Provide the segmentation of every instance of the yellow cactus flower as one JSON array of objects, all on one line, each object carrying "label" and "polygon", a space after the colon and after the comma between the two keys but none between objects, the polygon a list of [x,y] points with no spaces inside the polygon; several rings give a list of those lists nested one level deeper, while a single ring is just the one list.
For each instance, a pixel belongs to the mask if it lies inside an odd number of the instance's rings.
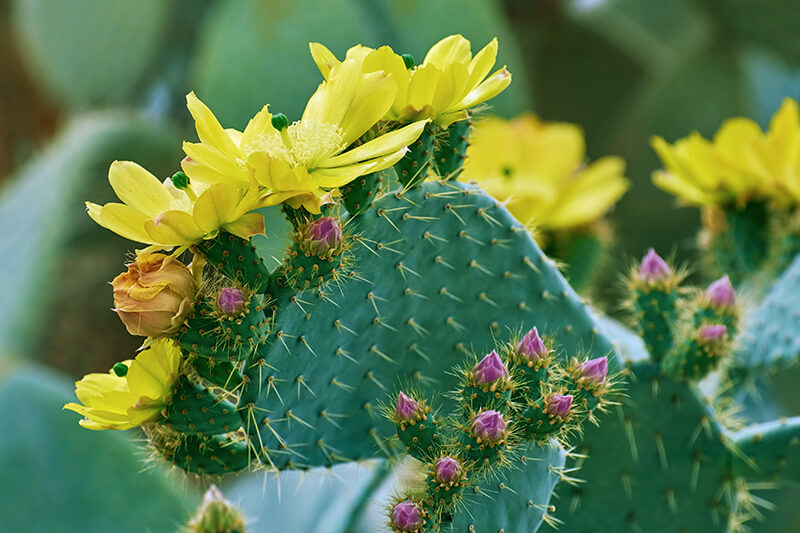
[{"label": "yellow cactus flower", "polygon": [[170,400],[174,383],[177,378],[181,357],[180,349],[170,339],[161,339],[154,342],[132,360],[119,363],[106,374],[94,373],[85,376],[76,383],[76,395],[81,403],[67,403],[63,409],[71,410],[85,416],[78,424],[91,430],[115,429],[122,430],[131,428],[157,419]]},{"label": "yellow cactus flower", "polygon": [[[473,57],[470,42],[461,35],[451,35],[436,43],[428,52],[422,64],[411,69],[406,68],[403,58],[387,46],[373,49],[359,45],[348,50],[345,61],[352,60],[357,62],[365,73],[380,71],[389,74],[397,86],[397,91],[391,107],[384,119],[403,122],[428,118],[445,129],[453,122],[466,117],[465,111],[491,99],[503,91],[511,83],[511,73],[504,67],[488,75],[496,61],[498,43],[496,37]],[[328,80],[331,70],[341,63],[326,47],[318,43],[310,43],[312,56],[324,77]]]},{"label": "yellow cactus flower", "polygon": [[800,117],[796,101],[787,98],[771,120],[768,131],[764,133],[754,121],[740,117],[726,120],[710,142],[695,132],[671,145],[659,136],[650,141],[666,169],[654,172],[653,181],[658,187],[677,196],[686,203],[701,206],[734,204],[742,205],[752,200],[761,201],[771,200],[780,205],[800,202]]},{"label": "yellow cactus flower", "polygon": [[221,229],[243,238],[264,232],[264,215],[249,212],[260,207],[258,188],[254,180],[245,191],[230,183],[203,184],[194,182],[180,189],[174,186],[169,178],[162,182],[138,164],[127,161],[114,161],[110,167],[108,177],[110,184],[122,203],[110,203],[102,206],[86,201],[88,214],[100,225],[128,239],[160,248],[191,245],[216,236]]},{"label": "yellow cactus flower", "polygon": [[477,181],[488,193],[504,203],[514,216],[523,223],[536,225],[540,229],[546,231],[570,228],[590,223],[602,217],[629,188],[630,182],[624,177],[625,163],[620,157],[604,157],[589,165],[584,165],[585,145],[582,131],[578,126],[564,123],[544,123],[533,115],[525,114],[511,121],[495,118],[484,119],[475,125],[463,172],[464,179]]},{"label": "yellow cactus flower", "polygon": [[351,148],[357,140],[385,115],[394,101],[396,90],[387,73],[380,71],[364,73],[356,60],[347,60],[331,70],[328,80],[322,83],[310,99],[300,120],[290,124],[282,124],[272,118],[267,105],[251,120],[243,132],[224,130],[208,108],[191,93],[187,97],[190,111],[195,119],[200,143],[183,143],[188,159],[183,162],[183,169],[193,180],[208,183],[236,183],[241,186],[253,177],[263,189],[264,205],[275,205],[284,201],[294,208],[304,207],[312,213],[319,213],[321,204],[331,192],[361,176],[390,167],[403,157],[408,148],[420,135],[427,120],[421,120],[381,135],[367,142]]}]

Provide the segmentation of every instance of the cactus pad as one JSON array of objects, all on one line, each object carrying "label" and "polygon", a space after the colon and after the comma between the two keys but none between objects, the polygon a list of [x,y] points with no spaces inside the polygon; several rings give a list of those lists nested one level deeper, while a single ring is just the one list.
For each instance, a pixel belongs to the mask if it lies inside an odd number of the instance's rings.
[{"label": "cactus pad", "polygon": [[387,397],[400,378],[411,380],[418,389],[452,388],[455,379],[446,372],[458,364],[472,347],[491,346],[496,333],[536,326],[546,332],[556,332],[564,350],[604,355],[611,350],[607,341],[596,333],[593,322],[574,292],[536,246],[526,231],[496,202],[476,189],[451,182],[430,182],[403,195],[389,194],[375,203],[375,208],[352,222],[359,240],[353,245],[354,273],[351,279],[322,291],[280,293],[272,338],[248,362],[240,407],[252,441],[262,447],[263,461],[279,468],[308,467],[371,457],[383,451],[384,439],[395,432],[381,416],[377,400]]}]

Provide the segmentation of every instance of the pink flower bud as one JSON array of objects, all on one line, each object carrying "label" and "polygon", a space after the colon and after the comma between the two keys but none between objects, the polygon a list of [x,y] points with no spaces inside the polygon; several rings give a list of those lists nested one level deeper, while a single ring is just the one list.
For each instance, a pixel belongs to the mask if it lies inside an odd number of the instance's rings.
[{"label": "pink flower bud", "polygon": [[399,420],[406,421],[415,420],[418,414],[422,410],[422,406],[416,401],[402,392],[400,392],[397,399],[395,412]]},{"label": "pink flower bud", "polygon": [[232,287],[226,287],[221,289],[217,299],[218,306],[226,315],[239,315],[244,309],[246,301],[244,293],[240,289]]},{"label": "pink flower bud", "polygon": [[445,456],[438,459],[434,465],[436,481],[440,483],[451,483],[455,482],[459,479],[461,472],[461,465],[457,460],[449,456]]},{"label": "pink flower bud", "polygon": [[112,282],[115,310],[130,334],[135,335],[157,337],[174,333],[179,329],[191,311],[197,290],[196,282],[190,270],[178,260],[164,254],[154,253],[138,255],[134,263],[127,264],[127,271],[116,276]]},{"label": "pink flower bud", "polygon": [[650,283],[663,280],[672,275],[672,270],[666,262],[651,248],[643,259],[639,271],[639,275],[643,281]]},{"label": "pink flower bud", "polygon": [[546,356],[549,351],[546,347],[538,332],[537,328],[535,326],[523,336],[517,347],[517,351],[519,355],[533,361],[539,358]]},{"label": "pink flower bud", "polygon": [[707,325],[700,328],[698,334],[699,339],[703,340],[708,341],[720,340],[725,338],[727,334],[727,330],[726,326],[722,325]]},{"label": "pink flower bud", "polygon": [[417,504],[410,500],[405,500],[396,504],[392,512],[392,522],[393,526],[401,531],[413,531],[417,530],[421,527],[423,519],[421,509]]},{"label": "pink flower bud", "polygon": [[492,410],[488,410],[480,413],[474,417],[471,429],[474,436],[484,441],[493,442],[501,441],[505,436],[506,428],[506,424],[502,416],[499,412]]},{"label": "pink flower bud", "polygon": [[608,360],[606,356],[598,358],[592,359],[585,362],[580,365],[581,377],[594,384],[599,385],[603,384],[606,380],[608,369]]},{"label": "pink flower bud", "polygon": [[494,350],[488,354],[478,363],[473,367],[472,371],[474,375],[475,383],[480,385],[492,383],[496,380],[503,378],[508,377],[508,372],[503,362],[496,351]]},{"label": "pink flower bud", "polygon": [[572,405],[573,397],[572,395],[567,395],[553,394],[550,398],[549,402],[548,413],[559,418],[566,418],[570,411]]},{"label": "pink flower bud", "polygon": [[322,256],[331,251],[335,251],[341,245],[343,238],[342,230],[337,220],[331,217],[322,217],[309,223],[305,228],[303,232],[307,241],[307,245],[310,250],[317,255]]},{"label": "pink flower bud", "polygon": [[729,276],[725,275],[711,284],[707,289],[705,294],[710,302],[714,305],[720,307],[730,307],[734,305],[735,301],[735,291],[730,281]]}]

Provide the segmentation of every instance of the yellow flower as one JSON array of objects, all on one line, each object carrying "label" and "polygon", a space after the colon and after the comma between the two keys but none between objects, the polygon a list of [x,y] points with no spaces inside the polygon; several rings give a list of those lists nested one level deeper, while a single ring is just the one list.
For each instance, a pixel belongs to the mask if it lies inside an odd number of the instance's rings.
[{"label": "yellow flower", "polygon": [[181,355],[180,350],[170,339],[161,339],[154,342],[132,360],[121,363],[125,368],[119,371],[119,364],[114,367],[118,369],[116,373],[112,370],[105,374],[96,373],[87,375],[76,383],[76,395],[81,403],[67,403],[63,408],[79,413],[85,417],[79,422],[81,426],[92,430],[113,429],[128,429],[157,419],[171,398],[172,386],[177,378]]},{"label": "yellow flower", "polygon": [[625,192],[631,184],[624,176],[625,164],[620,157],[604,157],[589,165],[584,165],[585,149],[583,134],[579,126],[563,123],[544,124],[534,116],[527,114],[510,121],[493,117],[478,122],[475,126],[464,167],[464,179],[475,180],[491,195],[503,202],[517,219],[524,223],[532,223],[542,230],[554,230],[580,226],[594,221],[603,216]]},{"label": "yellow flower", "polygon": [[300,120],[277,130],[267,105],[251,120],[243,132],[224,130],[208,108],[191,93],[187,97],[190,111],[195,119],[200,143],[183,143],[188,158],[182,168],[193,180],[208,183],[236,183],[242,186],[252,177],[263,189],[263,205],[274,205],[285,201],[294,208],[304,207],[312,213],[319,213],[322,201],[334,190],[361,176],[390,167],[403,157],[408,148],[420,135],[427,121],[421,120],[379,136],[355,147],[350,147],[387,113],[395,97],[396,88],[383,71],[363,73],[356,60],[347,60],[331,70],[328,80],[322,83],[310,99]]},{"label": "yellow flower", "polygon": [[726,120],[714,136],[713,141],[708,141],[695,132],[671,145],[659,136],[650,140],[666,169],[653,173],[653,181],[658,187],[677,196],[686,203],[702,206],[732,204],[744,204],[751,200],[774,200],[777,204],[800,203],[800,120],[797,103],[788,97],[773,117],[766,133],[752,120],[740,117]]},{"label": "yellow flower", "polygon": [[125,161],[114,161],[109,170],[109,182],[122,203],[111,203],[101,206],[90,202],[86,203],[88,213],[98,224],[128,239],[162,248],[192,245],[204,239],[214,238],[221,229],[244,238],[264,231],[263,215],[249,212],[260,206],[258,189],[254,180],[245,191],[230,183],[219,183],[211,184],[193,183],[182,189],[176,188],[168,177],[163,183],[136,163]]},{"label": "yellow flower", "polygon": [[[387,46],[373,49],[359,45],[348,50],[345,61],[352,60],[358,62],[364,73],[383,71],[390,75],[397,86],[397,93],[391,107],[384,119],[403,122],[428,118],[445,129],[453,122],[465,117],[465,110],[476,106],[496,96],[511,83],[511,75],[504,67],[488,75],[496,60],[498,44],[496,37],[473,57],[470,42],[460,35],[451,35],[436,43],[427,54],[422,64],[410,70],[406,68],[403,58]],[[318,43],[310,43],[311,54],[325,79],[340,62],[327,48]]]}]

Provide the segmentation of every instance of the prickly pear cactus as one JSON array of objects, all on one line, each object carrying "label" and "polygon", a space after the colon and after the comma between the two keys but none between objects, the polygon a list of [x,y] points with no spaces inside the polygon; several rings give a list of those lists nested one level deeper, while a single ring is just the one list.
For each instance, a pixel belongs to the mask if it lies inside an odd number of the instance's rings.
[{"label": "prickly pear cactus", "polygon": [[[535,327],[522,337],[500,345],[481,359],[455,371],[462,381],[451,394],[458,404],[456,411],[445,417],[431,408],[428,402],[417,394],[410,397],[401,391],[386,416],[396,424],[398,439],[421,465],[421,479],[417,486],[408,487],[404,496],[395,501],[389,512],[389,525],[395,531],[450,531],[535,530],[543,520],[554,526],[551,505],[542,504],[559,480],[573,481],[562,467],[569,439],[580,433],[582,424],[587,417],[596,423],[595,411],[603,411],[611,404],[617,377],[608,375],[607,356],[582,361],[550,348],[552,343],[544,343]],[[481,513],[468,512],[480,506],[489,506],[493,512]]]},{"label": "prickly pear cactus", "polygon": [[[587,427],[579,452],[587,458],[578,463],[584,484],[563,488],[557,516],[566,523],[560,529],[567,532],[611,531],[643,531],[664,532],[695,531],[726,532],[736,530],[743,522],[759,513],[755,506],[760,500],[749,497],[748,486],[768,480],[794,482],[798,478],[793,466],[800,457],[795,428],[800,420],[787,420],[740,430],[721,404],[706,397],[697,386],[698,381],[730,356],[731,344],[722,323],[735,324],[736,310],[732,288],[726,279],[693,296],[679,286],[679,276],[665,263],[649,255],[631,279],[630,289],[635,292],[659,287],[675,297],[672,309],[662,309],[663,321],[654,323],[652,316],[638,315],[640,330],[669,329],[675,343],[657,359],[653,357],[627,360],[628,386],[616,417],[609,417],[600,427]],[[640,346],[633,346],[629,353],[641,353]],[[679,317],[673,323],[665,320],[670,316]],[[698,321],[699,314],[709,317]]]}]

